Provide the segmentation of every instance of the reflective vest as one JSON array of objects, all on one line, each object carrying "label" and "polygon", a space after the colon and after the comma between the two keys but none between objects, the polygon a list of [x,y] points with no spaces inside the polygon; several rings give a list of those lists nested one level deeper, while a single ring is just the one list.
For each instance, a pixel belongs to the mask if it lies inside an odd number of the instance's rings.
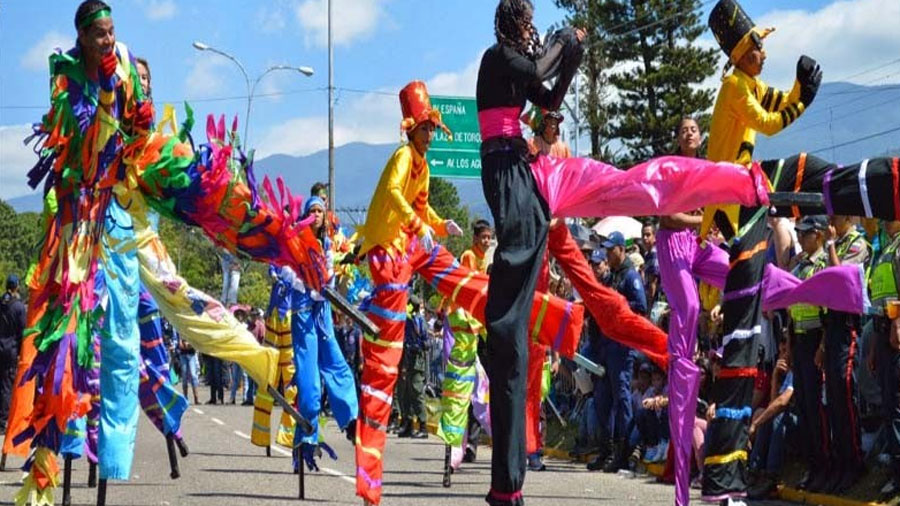
[{"label": "reflective vest", "polygon": [[[796,304],[789,307],[789,311],[793,322],[793,328],[796,333],[803,333],[813,330],[818,329],[822,327],[821,314],[825,309],[816,306],[805,304]],[[804,280],[809,278],[817,272],[825,268],[825,255],[821,255],[814,261],[804,260],[795,268],[794,273],[799,279]]]},{"label": "reflective vest", "polygon": [[848,235],[849,236],[836,247],[836,253],[838,258],[843,261],[852,246],[857,240],[862,239],[864,246],[868,249],[869,256],[865,266],[865,276],[867,281],[871,275],[872,257],[872,246],[857,229],[853,228]]},{"label": "reflective vest", "polygon": [[870,280],[871,301],[874,306],[884,306],[887,302],[898,299],[898,294],[893,261],[897,250],[900,245],[900,234],[898,234],[887,248],[884,249],[873,269]]}]

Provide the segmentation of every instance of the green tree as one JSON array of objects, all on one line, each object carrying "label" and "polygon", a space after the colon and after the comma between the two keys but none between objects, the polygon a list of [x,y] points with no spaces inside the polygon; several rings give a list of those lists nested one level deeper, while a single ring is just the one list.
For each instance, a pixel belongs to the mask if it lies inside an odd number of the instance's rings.
[{"label": "green tree", "polygon": [[609,90],[608,74],[609,62],[604,34],[591,28],[599,26],[606,19],[603,2],[591,0],[555,0],[557,6],[569,12],[565,24],[585,30],[586,36],[584,42],[585,52],[580,69],[581,78],[576,78],[576,85],[580,85],[579,91],[580,97],[579,110],[582,121],[587,124],[591,145],[591,156],[596,159],[608,159],[608,152]]},{"label": "green tree", "polygon": [[[591,20],[583,26],[596,27],[588,37],[591,42],[600,37],[603,50],[597,50],[606,56],[605,64],[610,68],[608,79],[616,98],[608,103],[608,137],[621,140],[627,153],[615,161],[624,164],[671,152],[674,147],[674,132],[681,117],[688,115],[698,117],[702,129],[708,124],[707,110],[713,105],[714,90],[701,88],[700,84],[716,72],[718,49],[701,49],[694,42],[706,30],[700,16],[701,0],[556,0],[559,5],[569,10],[574,21]],[[597,108],[597,104],[584,104],[586,119]]]},{"label": "green tree", "polygon": [[462,205],[455,185],[448,180],[442,178],[430,177],[429,203],[439,216],[445,219],[452,219],[462,228],[464,236],[443,238],[442,242],[453,255],[457,257],[471,245],[472,239],[472,233],[469,226],[469,212],[468,207]]},{"label": "green tree", "polygon": [[16,273],[22,282],[21,287],[24,296],[28,295],[25,283],[25,277],[31,263],[35,260],[38,253],[43,232],[41,229],[40,214],[31,212],[25,213],[18,213],[8,204],[0,199],[0,275],[4,280],[8,274]]}]

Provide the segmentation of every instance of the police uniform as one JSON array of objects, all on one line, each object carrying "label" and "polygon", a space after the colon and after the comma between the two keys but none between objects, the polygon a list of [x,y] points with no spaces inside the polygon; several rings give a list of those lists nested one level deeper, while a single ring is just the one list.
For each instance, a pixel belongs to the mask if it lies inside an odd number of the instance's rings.
[{"label": "police uniform", "polygon": [[[815,355],[821,344],[824,337],[823,308],[805,304],[790,305],[792,337],[792,367],[794,376],[796,404],[798,408],[799,426],[805,429],[800,432],[801,446],[813,479],[804,480],[811,490],[818,488],[825,484],[827,474],[823,464],[828,461],[828,435],[826,415],[822,401],[823,380],[821,371],[815,364]],[[814,254],[801,260],[791,273],[803,281],[826,267],[826,257],[822,249]],[[807,224],[801,222],[798,226],[798,230]]]},{"label": "police uniform", "polygon": [[[887,452],[891,455],[893,476],[895,485],[900,483],[900,351],[891,346],[889,341],[891,321],[885,316],[876,316],[874,320],[873,349],[876,359],[876,373],[882,394],[882,408],[885,421],[885,433],[888,445]],[[872,270],[870,281],[870,294],[873,306],[877,308],[885,308],[889,302],[898,300],[898,274],[900,267],[900,234],[897,234],[882,252]]]},{"label": "police uniform", "polygon": [[[859,316],[837,311],[829,311],[825,317],[825,349],[824,362],[828,421],[831,431],[831,478],[829,484],[833,491],[843,491],[855,482],[862,468],[863,453],[860,448],[860,435],[858,393],[856,370],[858,362],[858,337],[861,326]],[[870,248],[863,235],[854,227],[836,240],[834,246],[841,265],[865,265],[870,257]]]}]

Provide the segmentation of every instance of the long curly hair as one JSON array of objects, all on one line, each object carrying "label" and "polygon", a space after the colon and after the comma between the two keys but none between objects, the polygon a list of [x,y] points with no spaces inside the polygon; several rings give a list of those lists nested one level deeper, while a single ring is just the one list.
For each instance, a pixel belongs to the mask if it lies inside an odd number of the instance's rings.
[{"label": "long curly hair", "polygon": [[[495,33],[498,43],[506,45],[525,55],[533,56],[540,51],[541,44],[536,29],[532,23],[533,6],[530,0],[500,0],[495,15]],[[526,26],[531,26],[531,39],[523,39],[522,32]]]}]

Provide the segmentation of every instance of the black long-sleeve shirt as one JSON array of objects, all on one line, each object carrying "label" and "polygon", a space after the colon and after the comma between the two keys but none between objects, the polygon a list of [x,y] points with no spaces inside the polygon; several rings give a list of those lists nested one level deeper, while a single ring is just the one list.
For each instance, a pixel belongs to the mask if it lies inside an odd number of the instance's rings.
[{"label": "black long-sleeve shirt", "polygon": [[[479,111],[503,107],[517,107],[523,109],[527,100],[538,106],[551,110],[557,110],[561,105],[564,97],[581,61],[583,50],[581,43],[577,41],[574,29],[565,28],[551,35],[541,55],[533,59],[522,54],[510,47],[499,43],[490,47],[483,56],[478,75],[476,91],[477,107]],[[543,82],[554,77],[558,78],[552,89],[545,86]]]}]

